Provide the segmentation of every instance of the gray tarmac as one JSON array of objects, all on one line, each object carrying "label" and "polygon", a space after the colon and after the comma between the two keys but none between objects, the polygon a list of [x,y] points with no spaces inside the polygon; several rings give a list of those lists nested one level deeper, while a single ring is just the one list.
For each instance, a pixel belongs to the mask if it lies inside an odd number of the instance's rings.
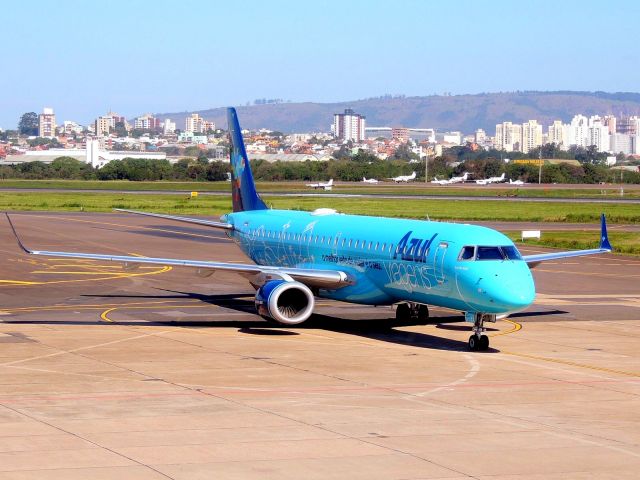
[{"label": "gray tarmac", "polygon": [[[471,189],[475,190],[482,187],[475,184],[454,184],[443,188],[459,192],[449,195],[439,193],[435,194],[429,194],[430,184],[416,182],[396,184],[390,181],[370,188],[384,188],[388,191],[384,193],[366,193],[368,186],[358,182],[340,182],[333,191],[312,190],[295,192],[263,192],[261,196],[298,197],[359,198],[432,200],[449,201],[453,200],[468,201],[502,201],[555,203],[640,204],[640,198],[611,195],[615,191],[615,186],[609,185],[602,187],[603,197],[576,197],[568,198],[495,195],[488,196],[466,195],[460,193]],[[0,192],[61,193],[99,193],[153,195],[163,194],[170,195],[184,195],[190,192],[186,190],[118,190],[92,189],[38,188],[12,188],[0,188]],[[518,187],[513,185],[503,183],[486,186],[492,190],[512,190],[516,188],[525,191],[562,189],[577,190],[581,188],[592,189],[598,189],[597,185],[576,184],[562,185],[527,185]],[[198,195],[213,196],[229,196],[229,191],[199,191]],[[363,193],[340,193],[340,187],[349,188],[361,188]],[[424,190],[425,194],[402,194],[404,188],[419,189]],[[635,192],[640,190],[640,185],[629,184],[624,187],[627,192]],[[287,188],[291,189],[300,188],[305,189],[304,185],[293,184]],[[440,191],[443,186],[436,186]],[[198,185],[194,184],[193,188],[197,189]]]},{"label": "gray tarmac", "polygon": [[[395,324],[392,309],[356,306],[320,300],[316,315],[305,325],[294,328],[271,327],[253,313],[253,290],[241,277],[225,274],[202,279],[190,271],[151,266],[131,271],[99,262],[31,257],[20,252],[4,218],[0,220],[0,247],[3,269],[0,279],[0,479],[167,479],[302,479],[593,479],[637,479],[640,466],[640,348],[640,258],[609,255],[546,263],[533,270],[539,294],[530,309],[491,326],[491,347],[489,352],[467,352],[466,341],[471,331],[458,312],[432,308],[433,322],[427,325]],[[16,213],[11,218],[29,248],[235,261],[247,260],[226,237],[211,229],[122,214],[53,213]]]}]

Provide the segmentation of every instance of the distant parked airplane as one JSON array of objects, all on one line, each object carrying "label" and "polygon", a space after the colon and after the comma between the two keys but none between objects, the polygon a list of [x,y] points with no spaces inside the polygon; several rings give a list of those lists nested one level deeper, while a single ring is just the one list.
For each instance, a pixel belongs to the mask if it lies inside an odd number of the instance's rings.
[{"label": "distant parked airplane", "polygon": [[374,184],[378,184],[379,182],[379,180],[372,178],[368,179],[365,177],[363,177],[362,181],[363,183]]},{"label": "distant parked airplane", "polygon": [[524,185],[527,183],[519,179],[515,180],[511,180],[510,178],[509,183],[509,184],[514,185]]},{"label": "distant parked airplane", "polygon": [[465,172],[462,176],[456,177],[455,176],[450,179],[449,182],[450,184],[457,183],[463,183],[467,181],[469,173],[467,172]]},{"label": "distant parked airplane", "polygon": [[333,190],[332,189],[333,183],[333,179],[330,179],[329,182],[324,183],[322,182],[306,184],[306,186],[315,189]]},{"label": "distant parked airplane", "polygon": [[392,180],[396,182],[396,183],[403,182],[408,182],[414,180],[416,177],[416,173],[414,170],[411,175],[403,176],[391,177],[390,180]]},{"label": "distant parked airplane", "polygon": [[485,185],[493,183],[500,183],[505,181],[505,173],[501,173],[503,174],[499,177],[491,177],[487,179],[476,180],[476,184],[483,185]]},{"label": "distant parked airplane", "polygon": [[433,180],[429,183],[441,185],[447,185],[451,183],[450,180],[442,179],[438,179],[436,175]]},{"label": "distant parked airplane", "polygon": [[437,179],[437,175],[434,179],[430,183],[442,185],[448,185],[458,183],[463,183],[467,180],[468,176],[468,172],[465,172],[463,176],[455,177],[455,176],[448,180],[443,179],[441,180]]}]

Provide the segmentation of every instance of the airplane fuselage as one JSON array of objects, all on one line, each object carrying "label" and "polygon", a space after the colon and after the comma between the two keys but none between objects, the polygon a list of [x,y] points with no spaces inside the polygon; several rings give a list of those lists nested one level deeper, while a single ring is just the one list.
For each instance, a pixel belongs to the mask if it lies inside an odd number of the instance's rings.
[{"label": "airplane fuselage", "polygon": [[[277,265],[289,267],[341,270],[356,280],[353,285],[334,290],[318,290],[317,296],[355,303],[375,305],[389,305],[403,300],[467,311],[500,314],[521,310],[532,302],[535,294],[532,276],[526,263],[520,258],[512,242],[503,234],[485,227],[437,222],[350,215],[278,210],[263,210],[231,213],[225,219],[235,226],[230,235],[248,257],[260,265]],[[493,253],[497,258],[500,247],[509,248],[511,258],[462,259],[462,247],[494,249]]]}]

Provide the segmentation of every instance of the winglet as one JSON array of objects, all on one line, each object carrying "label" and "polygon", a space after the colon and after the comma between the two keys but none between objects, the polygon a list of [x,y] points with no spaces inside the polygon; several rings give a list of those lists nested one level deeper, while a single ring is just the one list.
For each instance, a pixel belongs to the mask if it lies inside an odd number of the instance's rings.
[{"label": "winglet", "polygon": [[5,212],[7,219],[19,246],[24,252],[28,254],[32,254],[33,252],[25,247],[17,233],[17,232],[14,226],[8,213],[9,212]]},{"label": "winglet", "polygon": [[612,252],[613,249],[609,241],[608,236],[606,222],[606,218],[604,212],[601,215],[601,225],[600,244],[599,248],[608,250]]}]

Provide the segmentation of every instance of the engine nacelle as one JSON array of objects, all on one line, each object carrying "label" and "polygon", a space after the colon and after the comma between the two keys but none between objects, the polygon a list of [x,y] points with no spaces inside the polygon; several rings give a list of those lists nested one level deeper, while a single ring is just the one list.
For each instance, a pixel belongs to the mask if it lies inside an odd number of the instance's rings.
[{"label": "engine nacelle", "polygon": [[310,289],[305,285],[296,281],[272,280],[267,282],[257,290],[255,299],[255,303],[258,314],[265,318],[287,325],[293,325],[301,323],[307,320],[312,313],[315,305],[315,299]]}]

